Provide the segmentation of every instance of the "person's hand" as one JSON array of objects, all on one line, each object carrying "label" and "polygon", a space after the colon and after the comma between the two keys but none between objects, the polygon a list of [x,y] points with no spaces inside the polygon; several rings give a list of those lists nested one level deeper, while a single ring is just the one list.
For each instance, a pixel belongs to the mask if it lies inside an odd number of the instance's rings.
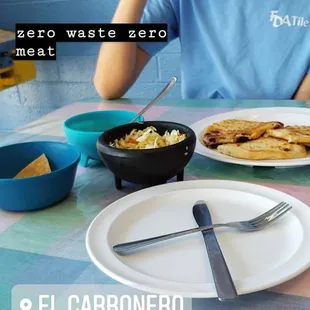
[{"label": "person's hand", "polygon": [[[98,93],[102,98],[109,99],[116,99],[122,97],[136,80],[150,58],[148,54],[137,46],[136,42],[106,42],[101,46],[94,77],[94,84]],[[135,24],[140,22],[147,0],[121,0],[119,3],[111,23]]]}]

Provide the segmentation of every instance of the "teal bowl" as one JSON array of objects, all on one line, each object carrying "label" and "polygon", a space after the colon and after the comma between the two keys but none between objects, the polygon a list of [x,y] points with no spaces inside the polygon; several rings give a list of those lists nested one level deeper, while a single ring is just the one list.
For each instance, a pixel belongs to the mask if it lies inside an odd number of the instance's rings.
[{"label": "teal bowl", "polygon": [[[95,160],[101,163],[101,161],[96,146],[97,141],[100,135],[101,135],[106,131],[119,126],[129,123],[133,118],[137,116],[137,112],[122,110],[100,110],[76,115],[67,119],[63,125],[63,129],[68,142],[79,150],[81,154],[81,158],[79,164],[84,167],[87,167],[89,159]],[[137,120],[137,122],[143,122],[144,118],[141,115]]]},{"label": "teal bowl", "polygon": [[[49,141],[33,141],[14,144],[0,147],[0,209],[8,211],[29,211],[38,210],[55,205],[69,196],[72,190],[80,157],[80,153],[74,146],[64,143]],[[44,153],[48,159],[52,172],[47,174],[19,179],[13,179],[19,172],[35,159]]]}]

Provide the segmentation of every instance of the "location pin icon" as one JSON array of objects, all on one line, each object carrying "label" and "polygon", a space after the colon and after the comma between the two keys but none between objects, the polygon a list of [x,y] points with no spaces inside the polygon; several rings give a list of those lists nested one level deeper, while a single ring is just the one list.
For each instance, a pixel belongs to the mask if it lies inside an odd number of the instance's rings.
[{"label": "location pin icon", "polygon": [[32,306],[32,301],[30,299],[24,298],[26,299],[22,299],[20,303],[20,309],[23,310],[31,310]]}]

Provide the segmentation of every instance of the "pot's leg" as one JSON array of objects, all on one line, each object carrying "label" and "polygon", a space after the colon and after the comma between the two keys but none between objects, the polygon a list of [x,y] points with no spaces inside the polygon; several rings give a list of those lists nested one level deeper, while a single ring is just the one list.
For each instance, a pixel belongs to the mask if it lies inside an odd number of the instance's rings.
[{"label": "pot's leg", "polygon": [[184,181],[184,168],[182,171],[177,174],[177,181]]},{"label": "pot's leg", "polygon": [[121,188],[122,190],[122,180],[119,178],[115,176],[114,177],[115,181],[115,185],[116,189],[120,190]]},{"label": "pot's leg", "polygon": [[81,154],[81,157],[79,163],[81,166],[86,167],[88,166],[89,157],[83,154]]}]

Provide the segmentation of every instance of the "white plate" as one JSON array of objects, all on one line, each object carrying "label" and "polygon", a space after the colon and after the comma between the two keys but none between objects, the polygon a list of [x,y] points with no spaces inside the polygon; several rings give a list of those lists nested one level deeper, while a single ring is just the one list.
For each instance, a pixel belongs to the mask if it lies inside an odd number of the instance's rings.
[{"label": "white plate", "polygon": [[199,121],[192,125],[191,127],[194,131],[197,137],[197,142],[195,152],[199,154],[218,161],[235,164],[249,166],[253,166],[274,167],[283,168],[303,166],[310,165],[310,154],[309,150],[306,158],[283,160],[247,160],[234,158],[220,153],[215,150],[210,149],[204,146],[201,140],[205,129],[214,122],[218,122],[227,119],[239,119],[253,121],[278,121],[283,123],[286,125],[301,125],[310,126],[310,109],[304,108],[288,108],[276,107],[274,108],[262,108],[252,109],[233,111],[212,116]]},{"label": "white plate", "polygon": [[189,297],[211,298],[217,296],[206,251],[201,233],[194,234],[176,239],[130,256],[119,256],[113,252],[112,245],[190,228],[197,226],[192,214],[192,207],[197,200],[204,199],[209,207],[214,222],[221,222],[250,219],[264,212],[280,202],[285,201],[293,206],[292,210],[279,221],[262,231],[251,233],[240,233],[229,230],[216,231],[218,239],[239,294],[244,294],[265,289],[286,281],[306,270],[310,265],[309,247],[310,233],[310,208],[287,194],[262,186],[239,182],[207,180],[170,183],[139,191],[116,201],[98,215],[89,227],[86,238],[86,246],[90,258],[99,269],[117,281],[132,287],[157,294],[178,295]]}]

